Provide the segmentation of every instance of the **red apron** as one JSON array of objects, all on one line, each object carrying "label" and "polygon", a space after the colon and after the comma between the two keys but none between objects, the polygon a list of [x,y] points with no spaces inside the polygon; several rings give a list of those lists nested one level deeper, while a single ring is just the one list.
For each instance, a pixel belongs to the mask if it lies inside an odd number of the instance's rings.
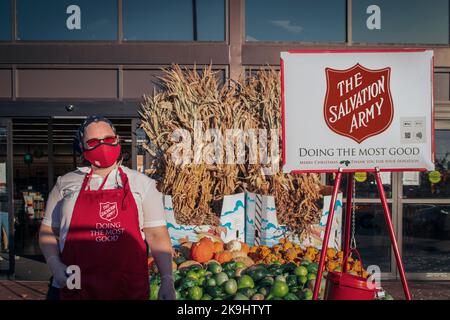
[{"label": "red apron", "polygon": [[145,243],[142,238],[139,223],[137,206],[129,186],[128,178],[119,166],[119,171],[123,186],[116,189],[102,190],[107,178],[107,176],[98,190],[89,190],[89,182],[92,175],[92,169],[85,177],[79,195],[76,201],[69,229],[62,254],[62,262],[68,266],[75,265],[80,266],[81,280],[81,289],[71,289],[65,288],[61,290],[61,299],[101,299],[105,300],[120,299],[149,299],[149,277],[147,263],[147,252]]}]

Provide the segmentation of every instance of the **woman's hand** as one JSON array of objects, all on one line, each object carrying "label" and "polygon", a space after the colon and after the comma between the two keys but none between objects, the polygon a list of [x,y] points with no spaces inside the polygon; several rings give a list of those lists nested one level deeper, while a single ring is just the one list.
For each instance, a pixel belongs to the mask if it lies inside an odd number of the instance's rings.
[{"label": "woman's hand", "polygon": [[158,300],[176,300],[176,296],[173,278],[171,276],[169,277],[164,277],[164,275],[161,279],[161,283],[160,288],[158,294]]},{"label": "woman's hand", "polygon": [[66,272],[67,268],[67,266],[63,263],[61,261],[58,256],[52,256],[47,259],[47,262],[51,271],[53,275],[53,277],[56,283],[59,288],[63,288],[66,287],[68,277]]}]

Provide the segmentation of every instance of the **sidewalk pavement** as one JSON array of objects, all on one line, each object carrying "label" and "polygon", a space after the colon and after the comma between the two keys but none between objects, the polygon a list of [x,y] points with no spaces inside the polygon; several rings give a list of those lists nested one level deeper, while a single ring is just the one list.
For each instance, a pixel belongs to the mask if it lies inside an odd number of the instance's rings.
[{"label": "sidewalk pavement", "polygon": [[[48,287],[48,282],[44,281],[22,281],[0,280],[0,300],[45,300]],[[428,282],[410,281],[409,285],[412,296],[414,300],[450,300],[450,282]],[[400,281],[383,281],[383,288],[397,300],[403,300],[404,296],[402,286]]]}]

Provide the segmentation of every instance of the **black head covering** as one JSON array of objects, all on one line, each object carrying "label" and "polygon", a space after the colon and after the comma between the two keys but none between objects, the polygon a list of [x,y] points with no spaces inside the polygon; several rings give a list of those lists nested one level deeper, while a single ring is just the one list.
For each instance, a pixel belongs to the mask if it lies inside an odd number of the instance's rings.
[{"label": "black head covering", "polygon": [[114,126],[110,120],[103,116],[99,115],[93,115],[86,118],[77,130],[75,140],[74,142],[74,146],[79,153],[81,154],[83,150],[83,143],[82,143],[85,131],[85,130],[91,123],[96,122],[104,122],[110,125],[115,134],[116,130]]}]

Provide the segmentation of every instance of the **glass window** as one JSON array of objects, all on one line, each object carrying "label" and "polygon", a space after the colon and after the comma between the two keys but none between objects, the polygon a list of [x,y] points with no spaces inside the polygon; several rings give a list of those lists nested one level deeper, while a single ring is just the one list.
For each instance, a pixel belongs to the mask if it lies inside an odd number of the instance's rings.
[{"label": "glass window", "polygon": [[379,266],[382,272],[391,272],[391,245],[382,207],[380,204],[357,204],[355,217],[356,223],[356,239],[357,247],[365,268],[371,265],[375,265]]},{"label": "glass window", "polygon": [[195,0],[191,1],[181,0],[156,0],[152,1],[144,0],[128,0],[123,2],[123,28],[124,40],[172,41],[225,41],[225,7],[224,0]]},{"label": "glass window", "polygon": [[327,0],[317,1],[295,0],[245,0],[246,30],[246,41],[291,41],[314,42],[346,42],[346,0]]},{"label": "glass window", "polygon": [[[375,175],[372,173],[358,172],[354,174],[355,180],[355,184],[356,198],[362,199],[363,198],[379,198],[378,188],[376,184]],[[389,172],[382,172],[381,177],[386,196],[388,198],[392,198],[392,174]],[[347,176],[344,172],[343,176],[340,189],[343,193],[344,199],[346,196]],[[334,185],[334,174],[327,174],[326,184],[332,186]]]},{"label": "glass window", "polygon": [[406,198],[450,198],[450,130],[435,130],[435,149],[436,147],[435,171],[429,172],[403,172],[403,196]]},{"label": "glass window", "polygon": [[117,40],[117,0],[57,0],[59,1],[45,0],[38,1],[32,0],[17,0],[17,16],[18,40]]},{"label": "glass window", "polygon": [[0,41],[3,40],[11,40],[11,1],[9,0],[0,0]]},{"label": "glass window", "polygon": [[406,204],[403,208],[403,256],[406,272],[450,272],[450,205],[424,204]]},{"label": "glass window", "polygon": [[434,44],[449,44],[449,4],[448,0],[436,0],[432,1],[412,0],[354,0],[352,10],[352,36],[354,42],[367,43],[411,43]]}]

